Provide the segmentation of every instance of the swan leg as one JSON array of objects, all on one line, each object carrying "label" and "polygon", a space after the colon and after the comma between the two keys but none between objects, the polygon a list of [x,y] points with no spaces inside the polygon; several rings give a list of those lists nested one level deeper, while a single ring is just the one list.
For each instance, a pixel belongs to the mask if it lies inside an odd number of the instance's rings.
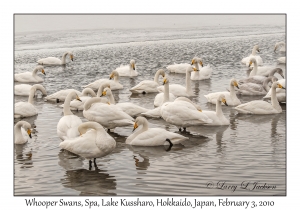
[{"label": "swan leg", "polygon": [[89,160],[89,170],[91,170],[92,166],[92,160]]},{"label": "swan leg", "polygon": [[181,133],[182,130],[180,126],[179,130]]},{"label": "swan leg", "polygon": [[183,131],[186,132],[186,127],[183,127]]},{"label": "swan leg", "polygon": [[97,165],[96,163],[96,159],[95,157],[93,161],[94,162],[94,166],[96,169]]}]

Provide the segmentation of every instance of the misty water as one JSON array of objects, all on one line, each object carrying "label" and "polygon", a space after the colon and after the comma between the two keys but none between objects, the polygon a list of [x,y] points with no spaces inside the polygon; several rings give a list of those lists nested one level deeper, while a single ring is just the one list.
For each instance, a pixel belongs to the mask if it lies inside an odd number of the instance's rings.
[{"label": "misty water", "polygon": [[[161,119],[149,119],[150,127],[158,127],[190,137],[183,144],[174,146],[169,150],[166,146],[156,147],[139,147],[126,145],[125,140],[132,132],[132,126],[120,127],[109,133],[117,142],[116,148],[110,155],[97,159],[98,168],[89,170],[89,161],[59,148],[60,139],[56,131],[57,124],[63,113],[60,104],[45,102],[39,92],[33,103],[40,112],[36,116],[22,119],[36,126],[29,142],[23,145],[14,145],[14,195],[133,195],[137,196],[150,195],[282,195],[286,195],[286,105],[281,103],[283,113],[268,115],[247,115],[239,114],[231,107],[222,106],[224,114],[230,121],[230,126],[202,126],[187,128],[187,132],[179,132],[177,128]],[[169,73],[165,67],[174,63],[190,63],[194,56],[202,57],[204,66],[209,65],[214,69],[210,80],[192,81],[192,89],[196,95],[190,99],[199,104],[203,110],[216,110],[215,105],[209,104],[203,95],[213,92],[227,90],[231,78],[246,78],[249,72],[241,60],[250,54],[253,46],[258,44],[264,64],[282,68],[286,72],[285,65],[278,65],[276,59],[286,55],[281,52],[274,52],[274,46],[276,42],[285,40],[285,28],[281,26],[257,26],[179,29],[87,30],[23,33],[15,34],[15,73],[33,70],[38,59],[51,56],[60,58],[65,51],[74,52],[74,62],[68,60],[67,66],[45,66],[46,76],[39,75],[45,79],[42,84],[50,95],[59,90],[72,88],[81,91],[83,86],[101,78],[108,78],[111,71],[122,64],[128,64],[131,59],[136,60],[136,70],[140,73],[136,78],[120,77],[120,83],[124,85],[124,89],[113,92],[116,102],[131,102],[152,110],[155,94],[132,95],[129,89],[145,79],[153,79],[155,72],[163,67],[169,75],[170,83],[185,85],[185,75]],[[242,103],[262,99],[262,96],[238,96]],[[253,189],[256,181],[258,185],[272,186],[272,189]],[[15,96],[14,102],[27,101],[27,97]],[[72,111],[85,122],[82,111]],[[247,189],[240,188],[248,183]],[[232,186],[237,186],[234,191]]]}]

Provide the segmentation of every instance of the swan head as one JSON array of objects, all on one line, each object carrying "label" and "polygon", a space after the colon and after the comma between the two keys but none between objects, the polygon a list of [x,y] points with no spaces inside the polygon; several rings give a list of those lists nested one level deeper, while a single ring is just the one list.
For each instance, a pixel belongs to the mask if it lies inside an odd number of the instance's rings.
[{"label": "swan head", "polygon": [[200,67],[203,67],[203,63],[202,58],[194,57],[192,60],[191,65],[193,65],[197,63],[200,63],[198,64],[202,66]]},{"label": "swan head", "polygon": [[135,70],[135,61],[133,60],[131,60],[130,63],[131,68],[134,70]]},{"label": "swan head", "polygon": [[281,46],[284,45],[284,42],[277,42],[275,45],[274,52]]},{"label": "swan head", "polygon": [[256,45],[252,48],[258,52],[260,52],[259,47],[260,46]]},{"label": "swan head", "polygon": [[77,100],[81,102],[82,102],[82,101],[76,93],[76,98],[75,96],[76,100]]},{"label": "swan head", "polygon": [[31,125],[30,124],[26,122],[27,123],[23,123],[23,126],[22,126],[25,130],[30,138],[32,138],[31,133]]},{"label": "swan head", "polygon": [[231,85],[238,88],[239,89],[238,83],[236,79],[232,78],[234,79],[231,79]]},{"label": "swan head", "polygon": [[219,102],[220,101],[226,105],[227,107],[228,105],[226,101],[225,95],[224,94],[220,94],[218,100],[219,98]]},{"label": "swan head", "polygon": [[272,86],[274,88],[276,88],[287,89],[281,85],[278,81],[277,81],[273,83]]},{"label": "swan head", "polygon": [[164,77],[165,77],[165,71],[163,69],[159,69],[158,71],[161,76]]},{"label": "swan head", "polygon": [[276,72],[282,76],[282,78],[284,78],[283,71],[281,68],[276,68]]},{"label": "swan head", "polygon": [[199,71],[197,68],[191,65],[192,66],[189,66],[186,70],[187,72],[198,71]]},{"label": "swan head", "polygon": [[111,89],[108,87],[104,88],[104,89],[101,96],[105,96],[108,95],[108,96],[112,95]]},{"label": "swan head", "polygon": [[46,75],[44,68],[42,65],[40,65],[36,66],[35,70],[36,69],[45,75]]},{"label": "swan head", "polygon": [[257,62],[255,58],[251,58],[249,63],[249,67],[253,64],[257,64]]},{"label": "swan head", "polygon": [[112,71],[110,75],[109,80],[114,79],[114,78],[119,76],[119,73],[115,70],[113,71]]},{"label": "swan head", "polygon": [[71,61],[73,61],[73,57],[75,57],[72,55],[74,54],[69,52],[69,54]]},{"label": "swan head", "polygon": [[134,125],[133,131],[137,129],[139,126],[144,124],[148,122],[146,118],[141,116],[140,116],[136,118]]},{"label": "swan head", "polygon": [[109,82],[105,82],[101,84],[98,89],[97,93],[97,97],[100,97],[104,89],[104,88],[109,87],[110,89],[110,83]]},{"label": "swan head", "polygon": [[169,79],[165,76],[163,79],[163,85],[168,84],[169,84]]},{"label": "swan head", "polygon": [[35,93],[38,89],[39,90],[41,91],[43,95],[47,95],[46,89],[40,84],[36,84],[31,87],[35,90],[34,91]]}]

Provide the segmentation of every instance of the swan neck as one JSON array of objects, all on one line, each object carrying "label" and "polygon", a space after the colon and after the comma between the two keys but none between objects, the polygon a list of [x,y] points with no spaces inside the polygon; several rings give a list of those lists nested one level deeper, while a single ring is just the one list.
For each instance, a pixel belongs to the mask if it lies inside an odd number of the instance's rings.
[{"label": "swan neck", "polygon": [[114,104],[115,104],[115,100],[113,94],[109,94],[108,97],[109,103]]},{"label": "swan neck", "polygon": [[154,82],[158,83],[159,81],[158,82],[159,76],[161,73],[159,69],[155,74],[154,78]]},{"label": "swan neck", "polygon": [[84,111],[86,111],[90,108],[93,103],[101,103],[102,102],[102,98],[98,97],[93,97],[95,98],[91,98],[87,100],[84,104]]},{"label": "swan neck", "polygon": [[39,69],[38,67],[34,69],[32,73],[32,76],[37,80],[41,79],[40,78],[37,74],[37,73]]},{"label": "swan neck", "polygon": [[88,94],[90,94],[92,98],[93,97],[97,97],[96,96],[95,92],[91,89],[89,88],[87,88],[83,90],[82,95],[83,96],[88,96]]},{"label": "swan neck", "polygon": [[62,59],[62,64],[65,64],[66,62],[66,57],[68,53],[67,52],[63,54]]},{"label": "swan neck", "polygon": [[253,76],[257,75],[257,67],[258,69],[257,64],[255,61],[253,64],[254,65],[252,70],[249,76]]},{"label": "swan neck", "polygon": [[271,101],[273,108],[279,111],[280,111],[282,110],[279,104],[278,100],[276,96],[276,85],[275,88],[272,84],[271,95]]},{"label": "swan neck", "polygon": [[255,56],[257,52],[256,51],[256,50],[255,46],[252,50],[252,55],[254,55]]},{"label": "swan neck", "polygon": [[32,87],[30,90],[30,93],[28,99],[28,103],[34,104],[33,103],[33,99],[35,92],[36,89]]},{"label": "swan neck", "polygon": [[18,122],[15,126],[14,128],[15,140],[19,141],[17,142],[21,142],[23,143],[25,141],[22,134],[21,129],[21,128],[23,124],[20,122]]},{"label": "swan neck", "polygon": [[269,85],[268,85],[271,80],[272,79],[269,78],[265,79],[263,83],[263,87],[266,91],[267,93],[270,89]]},{"label": "swan neck", "polygon": [[274,76],[275,72],[276,74],[277,69],[275,68],[276,69],[272,69],[269,74],[269,76]]},{"label": "swan neck", "polygon": [[234,85],[230,84],[230,94],[231,98],[236,97],[235,88],[234,90]]},{"label": "swan neck", "polygon": [[132,134],[126,139],[126,144],[130,144],[133,139],[134,139],[140,134],[148,130],[148,122],[146,121],[144,122],[143,122],[142,126],[143,126],[140,130],[136,131]]},{"label": "swan neck", "polygon": [[119,75],[120,74],[116,73],[114,75],[114,80],[115,82],[119,82]]},{"label": "swan neck", "polygon": [[64,115],[64,116],[69,115],[73,115],[73,114],[70,109],[70,103],[73,97],[76,93],[74,92],[75,93],[68,94],[65,100],[63,109]]},{"label": "swan neck", "polygon": [[170,101],[169,100],[169,83],[166,83],[164,86],[164,99],[163,103]]},{"label": "swan neck", "polygon": [[223,116],[223,114],[221,102],[220,100],[217,100],[216,107],[216,113],[217,117],[219,117]]},{"label": "swan neck", "polygon": [[187,71],[186,72],[186,90],[188,94],[191,94],[192,93],[191,86],[191,73]]}]

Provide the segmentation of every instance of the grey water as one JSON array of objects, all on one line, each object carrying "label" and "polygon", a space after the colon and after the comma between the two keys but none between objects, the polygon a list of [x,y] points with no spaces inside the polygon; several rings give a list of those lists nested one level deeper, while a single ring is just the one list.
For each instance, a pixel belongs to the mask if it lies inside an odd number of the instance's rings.
[{"label": "grey water", "polygon": [[[203,126],[187,128],[187,132],[179,132],[177,128],[161,119],[149,119],[150,127],[158,127],[190,137],[182,145],[169,148],[163,147],[139,147],[126,145],[125,140],[132,132],[132,127],[120,127],[109,133],[117,142],[116,148],[110,155],[97,159],[98,168],[89,170],[88,161],[69,152],[61,150],[58,145],[61,141],[56,132],[57,123],[63,115],[60,104],[45,102],[40,94],[33,101],[39,112],[37,116],[21,119],[31,123],[35,127],[30,141],[23,145],[14,145],[14,195],[21,195],[133,195],[137,196],[150,195],[191,195],[195,196],[210,195],[286,195],[286,105],[281,103],[283,113],[271,115],[240,115],[231,107],[222,106],[224,114],[230,121],[230,126]],[[124,85],[124,89],[113,92],[116,102],[131,102],[152,110],[155,94],[132,95],[129,89],[144,79],[153,79],[156,70],[165,67],[174,63],[190,63],[194,56],[202,57],[204,66],[209,65],[214,69],[210,80],[192,81],[192,88],[196,95],[190,99],[199,104],[203,110],[215,110],[215,105],[207,103],[204,94],[219,91],[225,91],[231,78],[246,78],[249,72],[241,60],[250,54],[254,45],[258,44],[264,64],[280,67],[286,72],[285,65],[278,65],[276,59],[286,55],[281,52],[274,52],[274,46],[276,42],[285,40],[286,36],[284,26],[256,26],[208,27],[185,29],[119,29],[36,32],[15,34],[14,73],[32,71],[37,64],[38,59],[51,56],[60,58],[65,51],[73,51],[74,61],[70,61],[64,66],[45,66],[46,76],[39,75],[45,79],[42,84],[50,95],[58,90],[71,88],[81,91],[83,86],[101,78],[107,78],[111,71],[122,64],[128,64],[131,59],[136,60],[136,69],[140,74],[135,78],[121,77],[120,83]],[[185,85],[185,75],[169,73],[170,83]],[[254,100],[261,100],[263,96],[239,96],[242,103]],[[27,97],[15,96],[13,102],[27,101]],[[87,121],[83,116],[82,111],[74,111],[83,121]],[[264,185],[272,188],[259,187]]]}]

